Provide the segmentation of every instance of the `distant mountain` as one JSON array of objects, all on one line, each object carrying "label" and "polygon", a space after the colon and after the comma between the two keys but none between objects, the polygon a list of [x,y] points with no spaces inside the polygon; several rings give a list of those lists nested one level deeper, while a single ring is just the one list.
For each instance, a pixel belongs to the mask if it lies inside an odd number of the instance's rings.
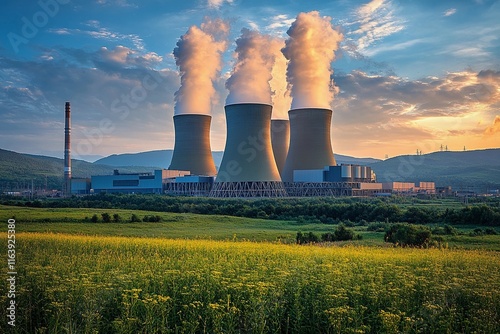
[{"label": "distant mountain", "polygon": [[[446,186],[451,185],[455,190],[466,189],[480,191],[500,188],[500,149],[481,150],[460,152],[436,152],[420,156],[414,155],[404,155],[382,161],[370,158],[357,158],[336,154],[335,155],[338,164],[344,163],[368,165],[375,171],[379,182],[394,181],[406,181],[410,182],[427,181],[435,181],[437,186]],[[0,149],[0,191],[4,191],[30,187],[32,179],[36,188],[44,188],[47,183],[47,189],[61,189],[63,181],[63,160],[51,157],[25,154]],[[139,153],[114,155],[99,160],[94,163],[72,159],[72,171],[74,177],[89,177],[93,175],[112,174],[114,169],[118,169],[123,173],[149,172],[156,168],[168,168],[172,155],[172,149]],[[219,167],[223,152],[213,152],[215,164]]]},{"label": "distant mountain", "polygon": [[[172,158],[173,150],[157,150],[155,151],[150,151],[137,153],[123,154],[116,154],[97,160],[95,163],[103,164],[113,166],[138,166],[136,165],[156,167],[168,168]],[[338,164],[361,164],[363,165],[382,161],[378,159],[366,158],[356,158],[339,154],[335,154],[335,157]],[[216,166],[219,167],[222,160],[223,152],[221,151],[213,151],[212,154]]]},{"label": "distant mountain", "polygon": [[[135,166],[139,165],[144,166],[158,167],[167,169],[170,165],[173,153],[173,150],[157,150],[155,151],[151,151],[135,153],[121,154],[116,154],[97,160],[95,163],[103,164],[113,166]],[[223,153],[222,151],[214,151],[212,154],[216,167],[220,166]]]},{"label": "distant mountain", "polygon": [[[36,155],[22,154],[11,151],[0,149],[0,190],[4,191],[22,189],[26,189],[31,186],[32,179],[35,187],[44,189],[47,183],[47,189],[61,189],[63,182],[63,171],[64,163],[63,159]],[[112,174],[116,166],[108,166],[100,164],[90,163],[85,161],[72,159],[72,171],[74,177],[90,177],[91,175],[108,174]],[[149,167],[141,167],[128,166],[119,168],[121,172],[149,172],[153,169]]]},{"label": "distant mountain", "polygon": [[366,165],[382,161],[383,160],[372,158],[358,158],[339,154],[334,154],[337,164],[351,164]]},{"label": "distant mountain", "polygon": [[487,149],[483,150],[452,152],[435,152],[423,155],[406,155],[396,157],[375,163],[369,164],[377,175],[377,180],[381,182],[392,181],[406,181],[410,182],[423,181],[435,181],[437,186],[446,186],[451,185],[455,190],[464,189],[468,189],[484,191],[490,189],[496,189],[500,188],[500,149]]}]

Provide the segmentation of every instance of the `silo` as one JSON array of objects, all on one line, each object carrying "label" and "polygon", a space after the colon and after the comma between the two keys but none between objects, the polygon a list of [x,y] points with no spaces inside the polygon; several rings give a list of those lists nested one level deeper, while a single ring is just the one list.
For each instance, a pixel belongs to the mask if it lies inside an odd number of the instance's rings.
[{"label": "silo", "polygon": [[273,152],[277,167],[280,174],[282,174],[288,152],[290,139],[290,134],[289,121],[287,120],[275,119],[277,120],[271,120],[271,139]]},{"label": "silo", "polygon": [[319,108],[305,108],[289,110],[290,128],[290,145],[284,169],[282,175],[283,182],[293,182],[293,170],[299,170],[323,169],[326,166],[334,166],[336,163],[332,149],[330,135],[330,130],[332,114],[332,110]]},{"label": "silo", "polygon": [[362,166],[358,165],[355,165],[354,168],[354,177],[357,181],[358,180],[361,178],[361,174]]},{"label": "silo", "polygon": [[211,196],[218,197],[281,197],[286,195],[274,158],[271,142],[270,132],[272,105],[257,103],[230,104],[225,106],[227,129],[227,139],[222,162],[211,192]]},{"label": "silo", "polygon": [[175,138],[175,143],[174,150],[169,170],[185,170],[189,171],[194,175],[200,175],[213,176],[216,174],[216,170],[212,155],[210,143],[210,132],[211,116],[199,114],[182,114],[174,116]]},{"label": "silo", "polygon": [[352,166],[349,164],[342,164],[341,167],[341,177],[342,179],[346,178],[348,179],[352,179]]}]

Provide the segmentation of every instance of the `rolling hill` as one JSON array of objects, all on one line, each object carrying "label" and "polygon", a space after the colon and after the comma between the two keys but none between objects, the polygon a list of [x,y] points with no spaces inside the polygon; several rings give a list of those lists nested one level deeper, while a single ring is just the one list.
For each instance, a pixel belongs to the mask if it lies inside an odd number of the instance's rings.
[{"label": "rolling hill", "polygon": [[[121,154],[116,154],[97,160],[95,163],[103,164],[113,166],[135,166],[139,165],[144,166],[157,166],[163,168],[168,168],[172,158],[173,150],[157,150],[155,151],[150,151],[137,153]],[[346,163],[355,164],[367,164],[381,161],[381,160],[370,158],[357,158],[338,154],[334,154],[338,164]],[[223,152],[221,151],[213,151],[212,154],[215,164],[218,168],[222,160]]]},{"label": "rolling hill", "polygon": [[[451,186],[456,190],[464,189],[482,191],[500,188],[500,149],[488,149],[462,152],[436,152],[419,156],[415,155],[404,155],[382,161],[370,158],[356,158],[343,155],[335,154],[338,164],[345,163],[368,165],[375,171],[379,182],[396,181],[406,181],[410,182],[425,181],[435,181],[437,186]],[[47,189],[60,189],[63,182],[63,160],[57,158],[19,153],[0,149],[0,191],[30,188],[32,179],[36,188],[44,188],[47,183]],[[110,156],[91,163],[80,160],[72,160],[73,177],[89,177],[93,175],[111,174],[115,168],[126,173],[151,171],[156,168],[168,168],[172,154],[172,150],[160,150],[130,154],[122,154]],[[220,164],[223,152],[212,152],[216,165]]]},{"label": "rolling hill", "polygon": [[[22,189],[28,189],[33,181],[35,188],[40,188],[45,189],[46,184],[48,189],[61,189],[63,181],[63,171],[64,163],[63,159],[43,156],[24,154],[18,153],[11,151],[0,149],[0,190],[4,191]],[[90,177],[91,175],[110,174],[118,167],[113,166],[109,166],[72,159],[72,169],[74,177]],[[149,167],[141,167],[128,166],[118,168],[123,172],[143,172],[153,170]]]},{"label": "rolling hill", "polygon": [[378,182],[399,181],[407,181],[411,182],[422,181],[432,181],[436,182],[436,186],[446,186],[451,185],[454,190],[469,189],[479,191],[483,191],[500,188],[500,149],[488,149],[482,150],[451,152],[435,152],[423,155],[406,155],[396,157],[375,163],[369,164],[377,175]]}]

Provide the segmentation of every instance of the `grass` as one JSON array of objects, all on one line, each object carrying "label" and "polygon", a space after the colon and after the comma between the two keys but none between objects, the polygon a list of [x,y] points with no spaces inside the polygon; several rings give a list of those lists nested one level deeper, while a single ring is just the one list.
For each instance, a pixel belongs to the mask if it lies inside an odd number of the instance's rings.
[{"label": "grass", "polygon": [[[484,251],[355,247],[327,247],[205,240],[176,240],[153,238],[134,238],[34,233],[18,233],[18,311],[15,332],[44,333],[69,332],[94,333],[396,333],[497,333],[500,320],[500,253]],[[4,306],[6,301],[6,283],[0,286],[0,300]],[[0,252],[6,252],[6,242],[1,242]],[[7,324],[3,320],[0,327],[5,332]]]},{"label": "grass", "polygon": [[[312,232],[318,235],[335,230],[335,225],[315,224],[300,224],[294,221],[287,221],[246,218],[227,216],[170,213],[132,210],[110,209],[34,208],[7,206],[0,205],[0,222],[16,216],[18,232],[57,233],[67,234],[136,237],[182,239],[200,239],[250,241],[262,241],[286,243],[294,243],[297,231]],[[500,235],[488,235],[472,237],[465,235],[457,236],[444,236],[444,241],[448,246],[469,249],[484,249],[500,251]],[[140,219],[145,216],[157,215],[162,218],[162,222],[144,222],[98,223],[84,222],[84,219],[96,214],[100,217],[105,212],[113,216],[116,212],[125,221],[129,221],[132,214],[136,214]],[[364,225],[352,228],[364,239],[351,242],[344,242],[336,243],[341,245],[388,246],[383,242],[384,233],[367,231]],[[464,233],[470,233],[476,226],[457,226]]]}]

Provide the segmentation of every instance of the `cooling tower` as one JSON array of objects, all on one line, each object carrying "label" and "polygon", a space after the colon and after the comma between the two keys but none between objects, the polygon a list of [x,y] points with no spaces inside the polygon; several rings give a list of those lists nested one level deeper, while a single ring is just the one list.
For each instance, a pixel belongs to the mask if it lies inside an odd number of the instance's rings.
[{"label": "cooling tower", "polygon": [[282,175],[283,182],[293,182],[293,170],[299,170],[323,169],[326,166],[331,166],[336,164],[331,145],[330,132],[332,114],[332,110],[316,108],[306,108],[302,109],[289,110],[290,126],[290,145],[284,169]]},{"label": "cooling tower", "polygon": [[70,102],[65,102],[65,138],[64,161],[64,182],[63,195],[67,197],[71,196],[71,179],[72,175],[71,170],[71,143],[70,139],[71,129],[70,104]]},{"label": "cooling tower", "polygon": [[227,138],[223,157],[220,168],[211,193],[213,197],[272,197],[285,196],[285,191],[275,162],[271,143],[270,132],[272,106],[266,104],[252,103],[225,105],[227,128]]},{"label": "cooling tower", "polygon": [[174,150],[169,170],[185,170],[189,171],[194,175],[199,175],[214,176],[216,172],[211,150],[210,141],[210,132],[211,116],[198,114],[183,114],[174,116],[175,142]]},{"label": "cooling tower", "polygon": [[274,156],[279,173],[282,174],[288,152],[290,139],[290,129],[288,120],[271,120],[271,139]]}]

